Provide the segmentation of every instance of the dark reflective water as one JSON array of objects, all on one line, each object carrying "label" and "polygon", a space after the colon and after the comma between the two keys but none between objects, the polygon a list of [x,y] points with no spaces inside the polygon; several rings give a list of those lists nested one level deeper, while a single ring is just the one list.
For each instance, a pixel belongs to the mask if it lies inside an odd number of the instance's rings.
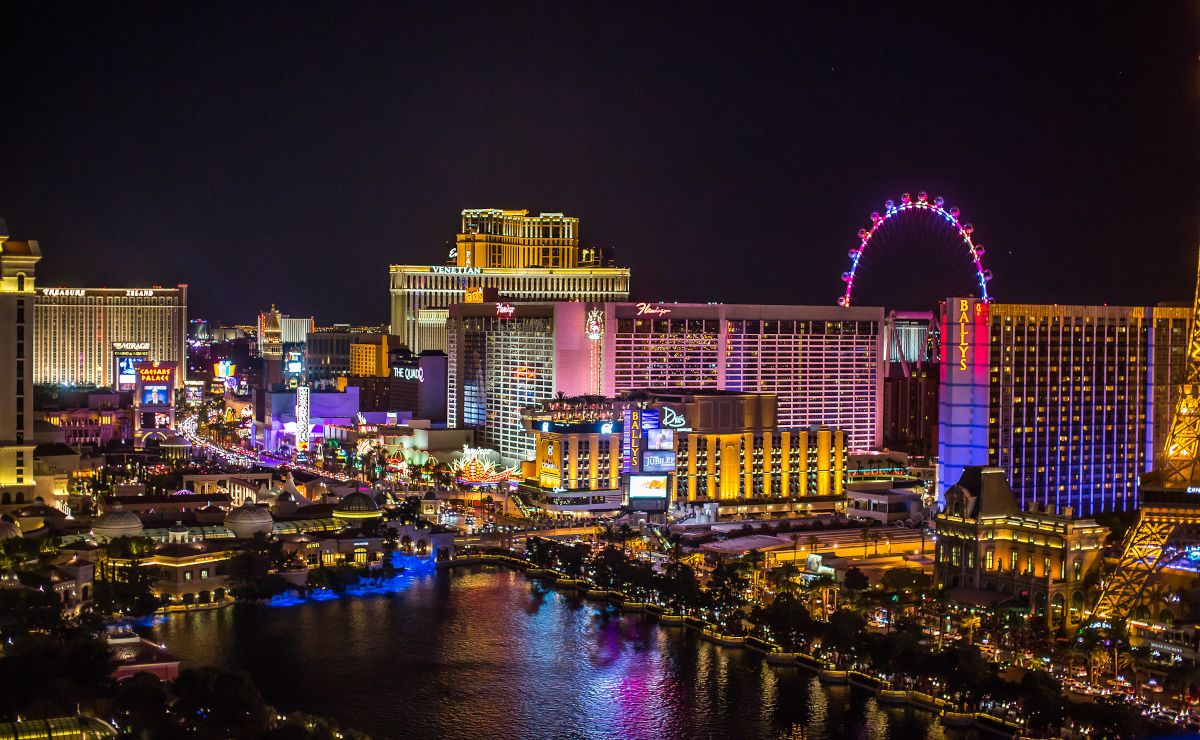
[{"label": "dark reflective water", "polygon": [[272,606],[241,606],[171,617],[148,631],[189,665],[212,664],[251,672],[268,701],[283,711],[299,710],[333,717],[376,738],[469,738],[473,740],[532,738],[768,738],[907,740],[919,738],[976,738],[976,733],[943,729],[926,711],[879,706],[867,693],[847,687],[823,687],[808,670],[768,666],[758,655],[699,641],[693,632],[666,627],[531,585],[521,574],[502,569],[474,568],[409,570],[388,592]]}]

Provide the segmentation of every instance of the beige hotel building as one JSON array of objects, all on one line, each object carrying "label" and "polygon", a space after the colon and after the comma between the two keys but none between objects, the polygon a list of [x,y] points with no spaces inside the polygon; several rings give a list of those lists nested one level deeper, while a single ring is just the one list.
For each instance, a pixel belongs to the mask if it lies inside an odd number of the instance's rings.
[{"label": "beige hotel building", "polygon": [[[121,351],[142,351],[150,361],[171,361],[186,369],[187,311],[187,286],[181,284],[174,288],[121,289],[115,288],[37,288],[32,307],[32,382],[39,384],[88,384],[111,387],[116,384],[114,345]],[[182,387],[185,373],[179,372],[175,379],[177,387]]]},{"label": "beige hotel building", "polygon": [[390,265],[391,333],[400,336],[414,354],[426,350],[447,350],[447,323],[449,306],[483,298],[483,291],[496,291],[500,297],[521,301],[627,301],[630,287],[630,269],[613,267],[612,257],[603,250],[580,246],[579,220],[556,212],[531,216],[527,210],[469,209],[462,211],[462,227],[447,265],[428,266]]}]

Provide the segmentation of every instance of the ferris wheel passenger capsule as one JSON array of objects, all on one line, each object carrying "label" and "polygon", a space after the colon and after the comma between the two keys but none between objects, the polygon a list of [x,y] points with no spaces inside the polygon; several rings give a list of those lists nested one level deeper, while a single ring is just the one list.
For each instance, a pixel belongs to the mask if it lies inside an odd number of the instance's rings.
[{"label": "ferris wheel passenger capsule", "polygon": [[980,278],[981,276],[981,281],[986,283],[992,279],[992,273],[990,269],[989,270],[985,270],[981,273]]},{"label": "ferris wheel passenger capsule", "polygon": [[868,233],[866,229],[860,229],[858,233],[858,235],[860,239],[864,239],[866,238]]},{"label": "ferris wheel passenger capsule", "polygon": [[843,281],[849,283],[852,279],[852,274],[849,272],[843,272],[841,276]]},{"label": "ferris wheel passenger capsule", "polygon": [[849,250],[848,255],[851,258],[856,261],[860,258],[860,252],[856,249],[853,248]]},{"label": "ferris wheel passenger capsule", "polygon": [[986,253],[985,247],[981,244],[977,244],[975,247],[975,253],[978,255],[982,255]]},{"label": "ferris wheel passenger capsule", "polygon": [[971,223],[967,223],[962,226],[963,232],[969,235],[973,232],[973,226]]},{"label": "ferris wheel passenger capsule", "polygon": [[910,202],[911,201],[911,197],[909,193],[902,193],[901,198],[902,202],[906,204]]},{"label": "ferris wheel passenger capsule", "polygon": [[[879,213],[877,212],[872,212],[871,216],[871,220],[874,222],[878,222],[881,218]],[[889,203],[890,205],[890,200]]]},{"label": "ferris wheel passenger capsule", "polygon": [[921,203],[927,203],[927,192],[918,192],[918,201]]},{"label": "ferris wheel passenger capsule", "polygon": [[960,214],[960,210],[956,207],[951,207],[949,210],[950,215],[956,219]]},{"label": "ferris wheel passenger capsule", "polygon": [[934,204],[940,208],[944,205],[945,199],[940,196],[935,197]]},{"label": "ferris wheel passenger capsule", "polygon": [[837,301],[838,305],[844,307],[847,305],[847,300],[845,295],[839,297]]}]

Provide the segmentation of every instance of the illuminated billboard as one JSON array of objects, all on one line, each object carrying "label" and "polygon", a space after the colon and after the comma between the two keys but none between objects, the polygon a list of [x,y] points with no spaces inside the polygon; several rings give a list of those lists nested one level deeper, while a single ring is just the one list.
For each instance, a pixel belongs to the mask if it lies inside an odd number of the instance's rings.
[{"label": "illuminated billboard", "polygon": [[137,364],[135,371],[137,375],[137,380],[135,398],[138,404],[144,406],[173,406],[174,400],[173,385],[176,362],[155,362],[149,363],[143,362]]},{"label": "illuminated billboard", "polygon": [[667,485],[668,479],[666,475],[630,475],[629,480],[629,508],[633,511],[665,511],[667,507],[668,489]]},{"label": "illuminated billboard", "polygon": [[641,469],[643,473],[654,473],[675,472],[676,468],[676,453],[672,450],[662,451],[650,450],[646,450],[643,454]]},{"label": "illuminated billboard", "polygon": [[143,384],[141,391],[141,405],[148,406],[155,406],[170,405],[170,399],[169,386],[162,384]]},{"label": "illuminated billboard", "polygon": [[309,426],[310,418],[310,389],[306,386],[297,386],[296,391],[295,416],[296,421],[295,440],[297,453],[308,453],[310,446]]},{"label": "illuminated billboard", "polygon": [[112,342],[112,349],[114,376],[114,389],[127,391],[135,389],[137,381],[136,365],[148,361],[150,352],[150,346],[148,342]]},{"label": "illuminated billboard", "polygon": [[218,361],[214,366],[214,376],[217,377],[225,378],[233,376],[235,372],[235,367],[231,361],[227,360]]},{"label": "illuminated billboard", "polygon": [[650,450],[659,451],[674,450],[674,429],[647,429],[646,434],[647,440],[646,449]]}]

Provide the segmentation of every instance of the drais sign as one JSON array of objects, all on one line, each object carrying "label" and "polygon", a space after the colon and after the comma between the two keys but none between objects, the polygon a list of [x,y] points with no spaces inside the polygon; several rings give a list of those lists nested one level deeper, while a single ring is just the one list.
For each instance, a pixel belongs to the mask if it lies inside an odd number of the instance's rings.
[{"label": "drais sign", "polygon": [[515,306],[503,303],[498,303],[496,306],[496,315],[499,317],[503,317],[510,318],[514,316],[515,312]]},{"label": "drais sign", "polygon": [[683,414],[668,406],[661,407],[661,425],[668,428],[677,429],[684,427],[687,423]]},{"label": "drais sign", "polygon": [[646,315],[659,316],[671,313],[671,310],[667,308],[657,307],[649,303],[636,303],[638,317],[639,316]]}]

